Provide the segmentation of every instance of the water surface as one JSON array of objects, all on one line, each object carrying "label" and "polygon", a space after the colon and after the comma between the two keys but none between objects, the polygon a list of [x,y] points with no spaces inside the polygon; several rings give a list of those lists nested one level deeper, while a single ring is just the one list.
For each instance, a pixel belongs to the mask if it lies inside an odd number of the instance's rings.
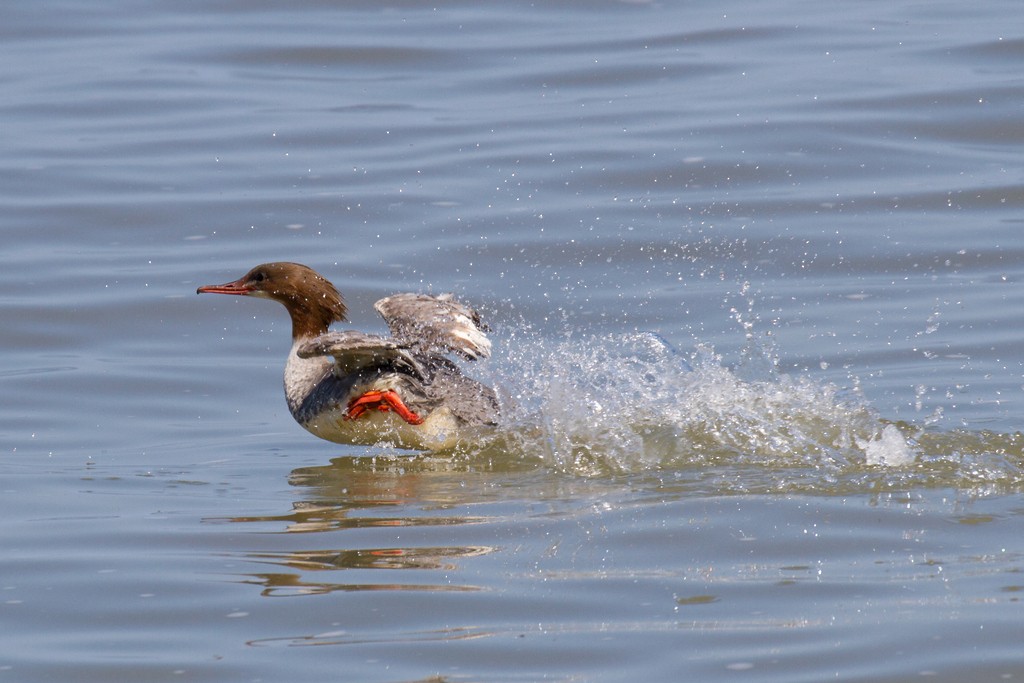
[{"label": "water surface", "polygon": [[[298,677],[365,681],[704,680],[1010,680],[1024,676],[1019,644],[1024,387],[1020,332],[1023,194],[1020,62],[1024,51],[1015,4],[732,2],[707,7],[643,2],[459,4],[118,3],[24,3],[4,9],[1,191],[4,246],[0,438],[4,525],[0,526],[0,677],[15,681],[279,681]],[[394,290],[452,291],[480,308],[492,328],[497,357],[472,370],[513,399],[500,430],[474,450],[437,456],[321,443],[291,422],[280,387],[289,326],[283,310],[269,302],[194,297],[195,286],[232,279],[267,260],[299,260],[325,273],[346,294],[357,329],[382,330],[371,303]]]}]

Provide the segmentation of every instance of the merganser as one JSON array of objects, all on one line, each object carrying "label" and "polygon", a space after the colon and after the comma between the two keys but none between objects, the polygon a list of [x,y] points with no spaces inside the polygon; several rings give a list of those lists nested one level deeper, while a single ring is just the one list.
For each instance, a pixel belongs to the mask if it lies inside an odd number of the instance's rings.
[{"label": "merganser", "polygon": [[251,296],[276,300],[286,306],[292,321],[292,346],[284,371],[284,388],[289,409],[297,422],[316,436],[336,443],[370,445],[385,443],[416,450],[445,450],[471,441],[480,428],[496,425],[500,405],[494,390],[464,375],[445,354],[454,353],[469,360],[489,357],[491,348],[477,312],[458,302],[450,295],[398,294],[378,300],[374,306],[388,324],[392,337],[352,331],[329,332],[330,324],[346,320],[347,306],[334,285],[309,267],[297,263],[275,262],[256,266],[238,280],[219,285],[201,286],[196,292]]}]

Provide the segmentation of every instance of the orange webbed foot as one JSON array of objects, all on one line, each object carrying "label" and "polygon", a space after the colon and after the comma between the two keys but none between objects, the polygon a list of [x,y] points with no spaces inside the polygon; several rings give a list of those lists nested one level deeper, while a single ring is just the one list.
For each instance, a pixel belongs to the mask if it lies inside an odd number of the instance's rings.
[{"label": "orange webbed foot", "polygon": [[351,419],[357,419],[368,410],[376,409],[383,412],[394,411],[409,424],[416,425],[422,424],[424,420],[417,414],[408,408],[397,393],[391,389],[386,391],[370,391],[355,399],[349,403],[346,418]]}]

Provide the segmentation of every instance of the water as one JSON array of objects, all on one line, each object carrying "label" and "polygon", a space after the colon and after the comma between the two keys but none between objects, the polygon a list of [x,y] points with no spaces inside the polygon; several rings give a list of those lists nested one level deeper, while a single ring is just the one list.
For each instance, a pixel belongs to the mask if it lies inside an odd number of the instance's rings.
[{"label": "water", "polygon": [[[0,680],[274,681],[313,678],[368,681],[703,680],[1014,680],[1024,675],[1019,643],[1024,387],[1019,315],[1024,256],[1020,61],[1024,52],[1015,3],[751,3],[391,3],[119,3],[18,3],[3,10],[2,182],[4,247],[0,438],[1,443]],[[509,399],[504,425],[478,448],[439,456],[340,446],[313,439],[290,420],[280,386],[289,326],[283,310],[269,302],[194,297],[196,285],[233,279],[258,262],[283,259],[309,263],[346,293],[357,329],[381,330],[371,303],[391,291],[452,291],[479,306],[493,329],[495,358],[472,369]]]}]

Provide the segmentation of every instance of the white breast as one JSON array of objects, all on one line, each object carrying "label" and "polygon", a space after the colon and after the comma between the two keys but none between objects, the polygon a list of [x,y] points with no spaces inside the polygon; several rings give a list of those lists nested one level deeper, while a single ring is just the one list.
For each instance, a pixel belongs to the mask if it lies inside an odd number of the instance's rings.
[{"label": "white breast", "polygon": [[301,342],[296,340],[289,353],[284,370],[284,386],[286,398],[290,409],[294,415],[298,407],[333,366],[333,360],[325,357],[300,358],[295,351]]},{"label": "white breast", "polygon": [[363,445],[391,445],[399,448],[436,451],[451,449],[461,441],[458,425],[448,409],[442,407],[429,415],[421,425],[411,425],[394,413],[371,410],[354,420],[347,417],[345,409],[333,410],[319,414],[301,425],[318,437],[337,443]]}]

